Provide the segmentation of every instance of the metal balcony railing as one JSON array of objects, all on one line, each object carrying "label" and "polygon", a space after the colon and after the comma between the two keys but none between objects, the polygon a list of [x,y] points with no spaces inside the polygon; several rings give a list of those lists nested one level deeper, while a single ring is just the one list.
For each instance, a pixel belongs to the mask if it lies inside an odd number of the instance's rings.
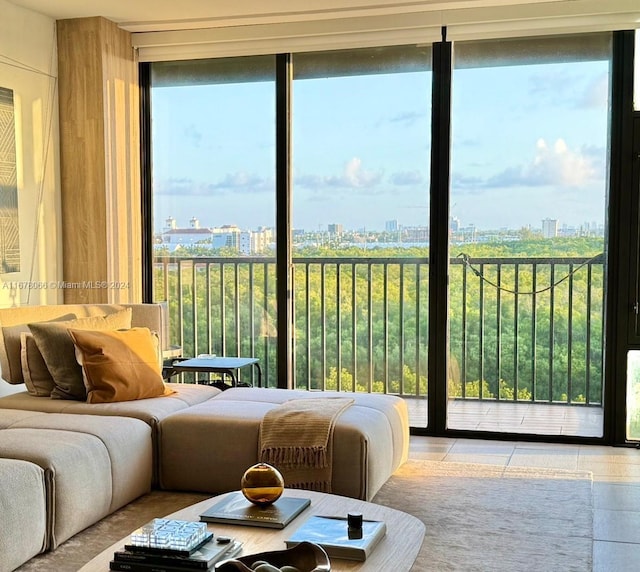
[{"label": "metal balcony railing", "polygon": [[[450,265],[449,317],[450,373],[448,391],[451,398],[592,405],[601,404],[603,371],[604,264],[602,255],[592,258],[451,258]],[[410,397],[427,397],[428,258],[335,258],[294,258],[294,317],[293,370],[295,387],[318,390],[330,389],[387,393]],[[171,343],[182,346],[184,354],[250,355],[260,358],[266,386],[276,386],[276,260],[262,257],[214,258],[156,257],[154,265],[154,289],[156,301],[165,300],[169,302]]]}]

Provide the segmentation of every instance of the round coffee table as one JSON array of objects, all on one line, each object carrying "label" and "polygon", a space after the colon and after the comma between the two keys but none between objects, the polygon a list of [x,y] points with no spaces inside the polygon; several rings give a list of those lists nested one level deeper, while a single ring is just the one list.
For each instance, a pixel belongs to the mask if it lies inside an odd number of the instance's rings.
[{"label": "round coffee table", "polygon": [[[298,516],[285,529],[277,529],[240,525],[209,524],[209,529],[217,534],[235,537],[244,542],[242,554],[248,554],[272,550],[281,550],[285,548],[285,540],[312,514],[344,516],[349,512],[362,512],[364,519],[383,520],[387,527],[386,535],[364,562],[358,562],[332,558],[331,565],[332,572],[354,571],[363,572],[378,572],[386,570],[397,572],[408,572],[413,564],[421,547],[425,533],[424,524],[416,518],[406,513],[377,504],[335,495],[303,490],[286,489],[284,495],[295,497],[305,497],[311,499],[311,505]],[[82,568],[79,572],[105,572],[109,570],[109,564],[115,550],[121,549],[129,538],[128,534],[94,558]],[[200,502],[166,516],[168,518],[198,521],[201,513],[223,496],[221,495]]]}]

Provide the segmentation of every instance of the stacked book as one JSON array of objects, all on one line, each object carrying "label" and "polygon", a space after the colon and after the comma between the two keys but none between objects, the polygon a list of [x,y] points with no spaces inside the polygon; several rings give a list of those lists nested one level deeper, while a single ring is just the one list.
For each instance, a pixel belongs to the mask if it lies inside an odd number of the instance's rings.
[{"label": "stacked book", "polygon": [[386,525],[383,521],[363,520],[361,515],[356,529],[349,525],[349,517],[313,515],[306,520],[293,534],[290,538],[284,540],[288,549],[304,541],[310,542],[320,545],[330,558],[364,561],[386,534]]},{"label": "stacked book", "polygon": [[137,572],[184,572],[198,570],[210,571],[220,561],[235,557],[241,551],[242,543],[229,537],[217,537],[206,529],[207,524],[167,519],[155,519],[132,533],[129,544],[116,551],[110,563],[110,570]]},{"label": "stacked book", "polygon": [[310,505],[310,498],[288,497],[281,497],[272,504],[265,506],[258,506],[247,500],[241,492],[237,491],[228,494],[200,514],[200,520],[204,522],[253,526],[282,529]]}]

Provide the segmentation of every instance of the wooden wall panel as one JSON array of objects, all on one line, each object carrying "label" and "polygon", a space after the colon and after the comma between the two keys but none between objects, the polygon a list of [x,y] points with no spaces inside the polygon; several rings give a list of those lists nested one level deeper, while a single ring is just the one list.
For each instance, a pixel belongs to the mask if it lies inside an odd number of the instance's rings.
[{"label": "wooden wall panel", "polygon": [[[110,282],[116,283],[109,293],[111,302],[124,302],[141,301],[141,266],[142,262],[141,225],[141,189],[139,163],[139,92],[138,67],[131,41],[131,34],[119,28],[107,20],[102,19],[102,36],[104,40],[103,64],[104,70],[104,97],[106,136],[107,194],[107,242],[110,246],[107,265]],[[129,288],[117,287],[128,283]]]},{"label": "wooden wall panel", "polygon": [[63,237],[63,280],[75,286],[64,289],[64,301],[68,303],[133,302],[141,300],[141,222],[139,164],[138,77],[136,56],[131,44],[131,35],[104,18],[84,18],[57,21],[59,73],[61,180],[61,194]]}]

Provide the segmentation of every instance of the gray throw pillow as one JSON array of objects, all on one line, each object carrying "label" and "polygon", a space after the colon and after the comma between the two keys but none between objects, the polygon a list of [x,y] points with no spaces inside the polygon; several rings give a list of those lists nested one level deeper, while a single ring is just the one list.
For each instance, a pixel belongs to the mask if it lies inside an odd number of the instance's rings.
[{"label": "gray throw pillow", "polygon": [[127,329],[131,327],[131,308],[103,316],[96,316],[61,322],[41,322],[28,325],[54,382],[55,386],[51,393],[51,398],[58,399],[70,399],[86,401],[87,396],[82,374],[82,369],[75,358],[75,348],[71,337],[68,332],[68,328],[87,330],[104,330]]},{"label": "gray throw pillow", "polygon": [[50,397],[51,392],[55,388],[55,384],[51,375],[31,333],[21,332],[21,355],[23,376],[25,385],[29,394],[39,397]]}]

